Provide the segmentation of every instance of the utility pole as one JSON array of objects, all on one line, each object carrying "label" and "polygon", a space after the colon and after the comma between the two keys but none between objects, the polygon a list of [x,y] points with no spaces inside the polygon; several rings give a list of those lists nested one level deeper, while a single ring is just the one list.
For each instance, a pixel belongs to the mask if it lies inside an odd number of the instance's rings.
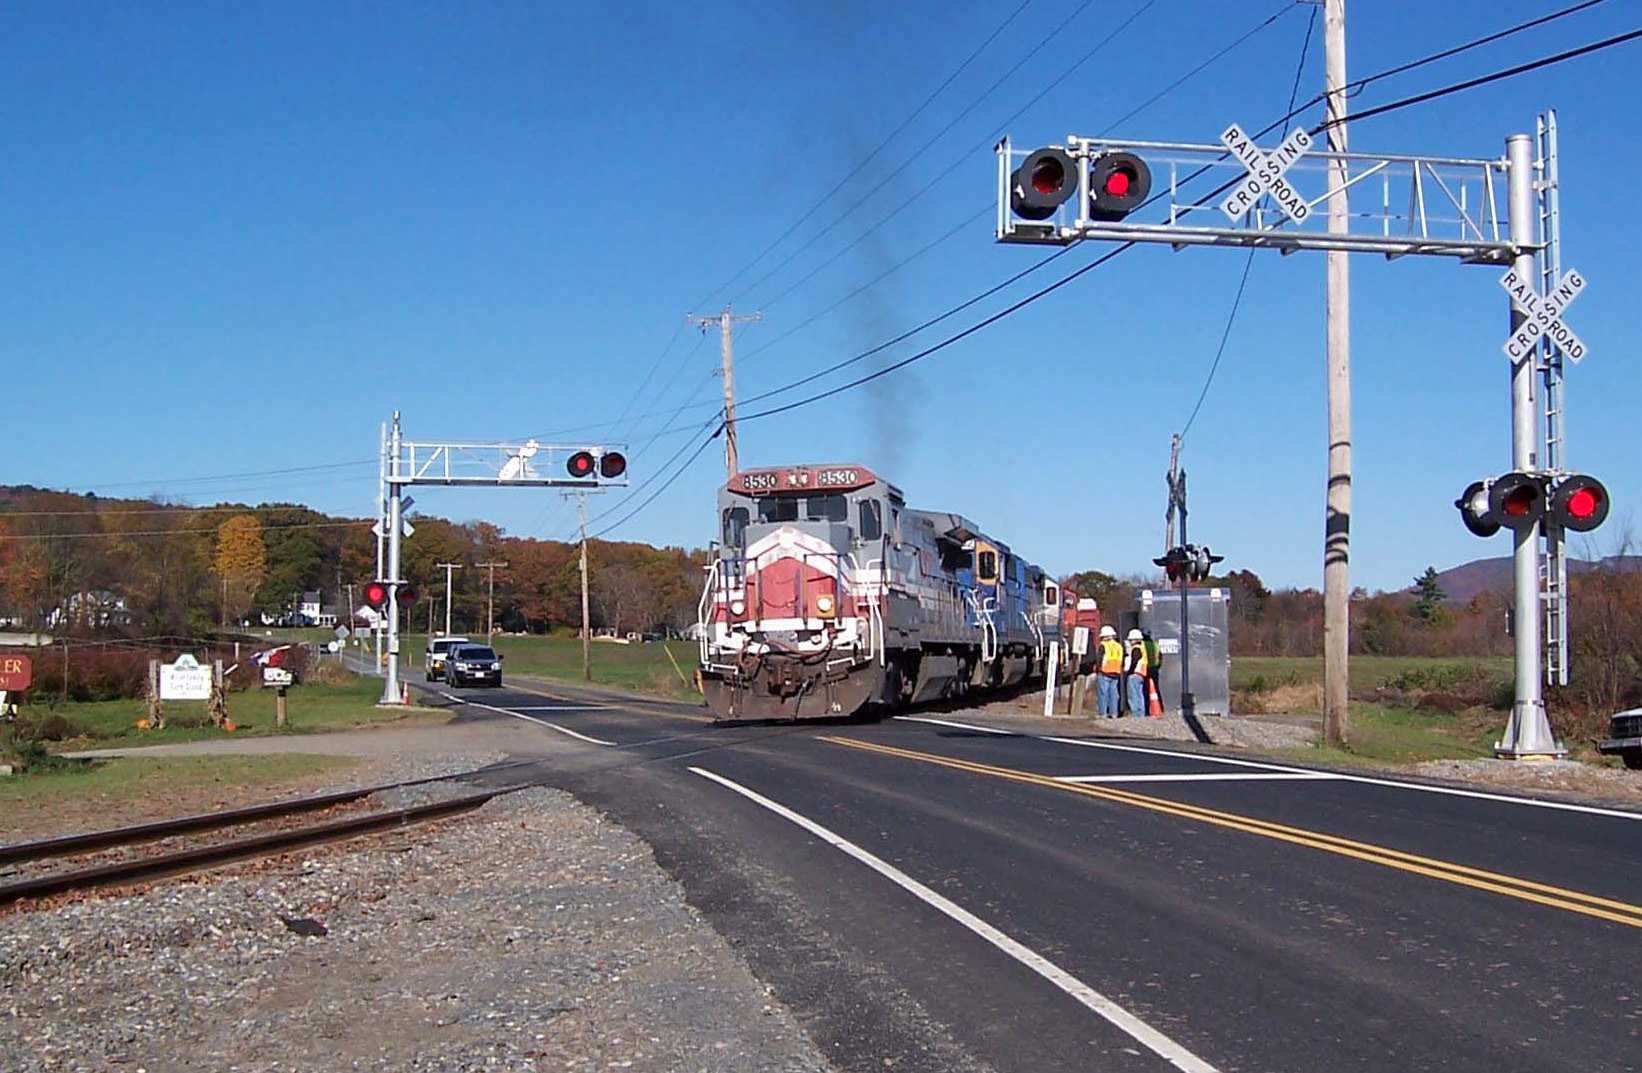
[{"label": "utility pole", "polygon": [[447,577],[446,592],[445,622],[444,635],[450,637],[452,630],[452,619],[453,597],[452,587],[453,570],[463,568],[461,564],[442,562],[435,564],[439,567],[445,569]]},{"label": "utility pole", "polygon": [[[1326,252],[1326,349],[1328,432],[1328,473],[1326,495],[1324,566],[1324,727],[1326,744],[1340,746],[1349,739],[1348,684],[1350,575],[1349,568],[1351,501],[1351,427],[1349,254],[1337,248]],[[1325,90],[1328,151],[1338,155],[1347,152],[1346,107],[1345,0],[1325,0]],[[1328,162],[1328,234],[1346,236],[1350,230],[1347,159],[1337,155]]]},{"label": "utility pole", "polygon": [[495,570],[499,567],[504,569],[509,565],[505,562],[488,561],[476,563],[476,567],[488,570],[487,595],[487,641],[494,633],[493,615],[494,593],[494,578]]},{"label": "utility pole", "polygon": [[733,314],[728,304],[720,313],[706,316],[686,315],[687,322],[704,329],[717,322],[721,332],[721,358],[724,405],[725,456],[727,475],[733,476],[739,469],[734,396],[732,324],[760,321],[763,316],[762,312],[747,314]]}]

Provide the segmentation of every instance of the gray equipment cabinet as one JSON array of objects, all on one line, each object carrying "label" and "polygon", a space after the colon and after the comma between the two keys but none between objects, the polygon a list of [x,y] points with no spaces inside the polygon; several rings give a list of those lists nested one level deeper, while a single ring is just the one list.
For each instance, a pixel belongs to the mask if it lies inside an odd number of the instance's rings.
[{"label": "gray equipment cabinet", "polygon": [[[1191,683],[1197,715],[1230,715],[1229,590],[1221,588],[1189,589],[1188,621],[1190,626]],[[1180,713],[1181,674],[1180,653],[1180,597],[1177,590],[1141,590],[1138,608],[1139,627],[1157,642],[1162,665],[1159,683],[1162,702],[1168,714]]]}]

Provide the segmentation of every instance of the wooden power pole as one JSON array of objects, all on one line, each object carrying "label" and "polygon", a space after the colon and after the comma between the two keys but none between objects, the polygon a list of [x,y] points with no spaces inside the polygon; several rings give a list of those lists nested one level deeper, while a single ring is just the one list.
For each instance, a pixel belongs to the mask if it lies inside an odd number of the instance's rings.
[{"label": "wooden power pole", "polygon": [[[1348,682],[1350,587],[1349,564],[1351,501],[1351,431],[1349,254],[1336,249],[1326,253],[1326,343],[1328,446],[1324,564],[1324,740],[1331,745],[1344,745],[1349,737]],[[1341,155],[1347,151],[1346,112],[1345,0],[1325,0],[1325,90],[1328,150]],[[1336,157],[1328,163],[1328,233],[1339,236],[1349,232],[1348,164]]]},{"label": "wooden power pole", "polygon": [[761,312],[746,314],[733,314],[727,305],[721,313],[704,316],[687,314],[686,321],[705,330],[716,322],[721,331],[721,371],[723,383],[726,475],[733,476],[739,468],[735,410],[733,371],[733,324],[759,321],[763,316]]},{"label": "wooden power pole", "polygon": [[493,607],[494,603],[494,580],[495,570],[499,567],[504,569],[509,565],[505,562],[481,562],[476,564],[477,568],[486,569],[488,573],[487,592],[487,640],[494,635]]}]

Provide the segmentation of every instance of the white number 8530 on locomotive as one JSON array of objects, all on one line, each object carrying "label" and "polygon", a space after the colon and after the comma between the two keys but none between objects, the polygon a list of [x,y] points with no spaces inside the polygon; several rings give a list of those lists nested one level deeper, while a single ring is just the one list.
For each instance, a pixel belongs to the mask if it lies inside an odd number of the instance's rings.
[{"label": "white number 8530 on locomotive", "polygon": [[907,509],[901,491],[863,466],[826,464],[783,467],[737,473],[720,492],[718,549],[709,566],[700,605],[701,671],[707,701],[721,720],[819,717],[853,713],[868,705],[897,706],[1015,684],[1042,673],[1048,642],[1060,638],[1060,594],[1054,581],[960,515]]}]

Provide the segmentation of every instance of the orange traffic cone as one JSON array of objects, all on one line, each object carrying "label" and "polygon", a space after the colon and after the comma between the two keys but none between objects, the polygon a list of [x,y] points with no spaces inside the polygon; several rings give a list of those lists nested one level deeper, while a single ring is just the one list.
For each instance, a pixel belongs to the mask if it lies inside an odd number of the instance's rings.
[{"label": "orange traffic cone", "polygon": [[1161,717],[1164,713],[1160,695],[1157,686],[1156,680],[1149,677],[1147,681],[1148,701],[1148,716],[1153,717]]}]

